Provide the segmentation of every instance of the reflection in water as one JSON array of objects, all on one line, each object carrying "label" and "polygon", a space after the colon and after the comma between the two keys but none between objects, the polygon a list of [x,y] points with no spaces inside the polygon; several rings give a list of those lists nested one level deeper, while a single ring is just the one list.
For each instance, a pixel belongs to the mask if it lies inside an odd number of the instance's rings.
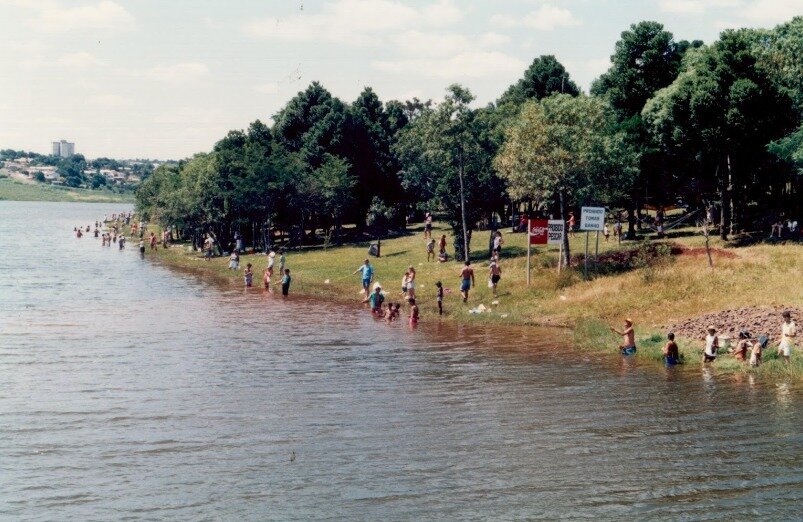
[{"label": "reflection in water", "polygon": [[[577,353],[552,343],[555,332],[532,329],[498,330],[435,322],[411,330],[406,321],[388,325],[359,310],[241,288],[243,284],[206,280],[138,258],[137,252],[102,247],[93,237],[72,238],[72,226],[120,209],[102,205],[22,203],[0,203],[0,241],[16,249],[0,248],[0,519],[304,519],[329,517],[337,519],[600,518],[793,518],[798,515],[803,481],[800,428],[803,418],[799,388],[723,378],[709,369],[667,369],[635,359]],[[32,263],[20,262],[20,249]]]}]

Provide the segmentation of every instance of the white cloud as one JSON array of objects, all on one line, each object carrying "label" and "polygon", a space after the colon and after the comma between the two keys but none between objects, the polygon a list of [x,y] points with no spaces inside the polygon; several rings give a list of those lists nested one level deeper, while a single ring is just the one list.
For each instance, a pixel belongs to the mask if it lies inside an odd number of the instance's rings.
[{"label": "white cloud", "polygon": [[424,7],[422,13],[423,17],[428,25],[437,26],[447,26],[457,23],[463,19],[463,11],[457,7],[454,1],[450,0],[442,0],[434,4]]},{"label": "white cloud", "polygon": [[459,53],[445,59],[409,59],[373,61],[371,66],[384,73],[403,75],[414,75],[433,78],[456,80],[485,77],[514,72],[521,72],[527,65],[519,59],[500,52],[480,51],[468,51]]},{"label": "white cloud", "polygon": [[467,36],[455,33],[429,32],[424,32],[417,30],[411,30],[397,34],[392,37],[393,42],[402,54],[420,57],[447,56],[455,54],[465,50],[471,46],[471,42]]},{"label": "white cloud", "polygon": [[129,98],[116,94],[103,94],[101,95],[96,95],[90,96],[88,100],[91,104],[103,107],[121,107],[133,105],[133,101]]},{"label": "white cloud", "polygon": [[182,84],[208,76],[209,70],[205,64],[198,62],[185,62],[174,64],[156,66],[146,71],[146,76],[153,80],[162,81],[172,84]]},{"label": "white cloud", "polygon": [[462,17],[462,13],[451,0],[444,0],[419,10],[394,0],[334,0],[324,4],[318,14],[297,13],[283,18],[271,17],[259,19],[246,23],[243,27],[243,31],[250,36],[255,38],[294,42],[320,41],[354,45],[368,45],[379,42],[388,32],[397,32],[420,26],[442,27],[459,21]]},{"label": "white cloud", "polygon": [[488,48],[496,47],[508,44],[511,42],[511,38],[509,36],[498,33],[493,32],[489,32],[480,36],[478,43],[481,47]]},{"label": "white cloud", "polygon": [[92,54],[87,52],[79,52],[75,53],[67,54],[58,58],[56,62],[60,66],[78,69],[86,69],[98,66],[101,64],[100,60]]},{"label": "white cloud", "polygon": [[506,28],[518,27],[522,27],[545,31],[549,31],[563,27],[569,27],[581,25],[580,21],[576,19],[570,10],[548,4],[543,4],[538,9],[520,17],[499,14],[491,16],[490,23],[493,25]]},{"label": "white cloud", "polygon": [[254,89],[257,92],[264,94],[274,95],[279,93],[279,86],[277,82],[269,82],[259,85],[255,86]]},{"label": "white cloud", "polygon": [[26,5],[39,11],[34,17],[28,20],[28,25],[36,31],[50,33],[66,32],[89,29],[114,31],[129,30],[135,26],[135,19],[124,7],[110,0],[104,0],[94,4],[90,4],[73,7],[67,7],[54,2],[33,2]]},{"label": "white cloud", "polygon": [[715,26],[722,29],[744,26],[762,25],[767,26],[783,22],[803,13],[803,0],[660,0],[659,9],[663,12],[681,15],[698,16],[704,15],[712,11],[720,10],[727,18],[716,21]]}]

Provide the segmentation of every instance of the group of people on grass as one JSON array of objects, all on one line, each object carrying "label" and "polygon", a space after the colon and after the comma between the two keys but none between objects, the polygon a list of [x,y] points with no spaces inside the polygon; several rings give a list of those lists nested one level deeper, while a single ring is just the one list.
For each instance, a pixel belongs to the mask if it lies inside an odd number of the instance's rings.
[{"label": "group of people on grass", "polygon": [[[767,349],[769,342],[768,335],[760,335],[754,338],[746,329],[739,332],[737,344],[727,351],[727,355],[732,356],[738,361],[749,362],[749,366],[756,367],[761,365],[763,352]],[[795,323],[792,318],[791,312],[787,310],[782,313],[781,333],[777,347],[777,356],[788,363],[791,359],[791,355],[797,335]],[[720,354],[720,338],[714,325],[709,325],[704,339],[703,364],[714,362]],[[620,353],[625,356],[634,355],[636,351],[635,334],[632,320],[628,318],[624,322],[624,327],[621,331],[614,327],[610,327],[611,331],[623,337],[623,342],[619,347]],[[677,365],[682,361],[674,333],[669,332],[667,336],[667,341],[662,350],[665,362],[669,366]]]}]

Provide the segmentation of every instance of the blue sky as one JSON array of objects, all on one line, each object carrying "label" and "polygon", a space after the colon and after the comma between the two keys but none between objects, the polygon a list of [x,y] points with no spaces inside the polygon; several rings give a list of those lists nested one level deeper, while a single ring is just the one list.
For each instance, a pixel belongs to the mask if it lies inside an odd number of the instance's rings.
[{"label": "blue sky", "polygon": [[555,54],[583,90],[608,66],[609,57],[621,32],[640,20],[658,20],[679,39],[701,39],[708,43],[727,27],[771,27],[803,12],[802,0],[227,0],[0,0],[0,147],[47,152],[52,139],[76,141],[76,150],[88,156],[179,158],[208,149],[231,128],[242,128],[255,119],[267,120],[295,94],[315,79],[348,103],[366,86],[371,86],[383,100],[414,97],[440,99],[449,83],[460,82],[471,89],[480,105],[495,100],[540,54]]}]

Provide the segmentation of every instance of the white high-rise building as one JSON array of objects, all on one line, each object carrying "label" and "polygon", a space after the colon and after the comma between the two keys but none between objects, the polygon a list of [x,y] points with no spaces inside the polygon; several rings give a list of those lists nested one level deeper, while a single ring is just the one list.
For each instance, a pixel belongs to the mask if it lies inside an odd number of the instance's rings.
[{"label": "white high-rise building", "polygon": [[52,153],[54,156],[58,156],[67,158],[75,154],[75,144],[72,142],[68,142],[64,140],[52,142]]}]

